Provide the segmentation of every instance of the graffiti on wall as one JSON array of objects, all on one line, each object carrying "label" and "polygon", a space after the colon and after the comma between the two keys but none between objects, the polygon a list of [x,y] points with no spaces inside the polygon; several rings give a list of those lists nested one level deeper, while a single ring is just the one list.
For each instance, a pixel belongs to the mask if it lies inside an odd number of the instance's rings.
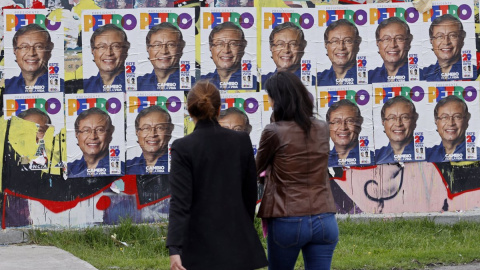
[{"label": "graffiti on wall", "polygon": [[[126,160],[109,157],[107,174],[95,174],[78,177],[69,177],[70,170],[66,165],[69,159],[70,149],[75,148],[79,156],[70,160],[79,160],[82,152],[74,117],[65,129],[63,117],[59,117],[52,111],[44,110],[43,122],[31,120],[18,106],[22,100],[27,104],[41,104],[43,100],[48,100],[47,93],[15,96],[8,96],[2,90],[2,102],[4,117],[0,122],[0,150],[3,154],[0,164],[2,168],[1,181],[1,227],[40,226],[84,227],[96,224],[115,224],[125,217],[130,217],[136,222],[153,222],[168,219],[169,197],[168,171],[168,157],[163,165],[153,166],[159,173],[115,176],[119,171],[111,170]],[[441,162],[395,162],[375,165],[373,156],[370,163],[334,166],[330,170],[332,177],[331,183],[338,212],[351,214],[370,213],[431,212],[469,210],[480,206],[480,161]],[[325,4],[323,10],[328,11],[330,4],[339,4],[335,1],[267,1],[260,3],[249,1],[103,1],[86,0],[36,1],[20,0],[7,2],[3,9],[32,9],[47,10],[46,17],[53,22],[62,22],[64,47],[63,75],[48,77],[51,85],[63,85],[62,93],[76,95],[83,94],[77,89],[84,89],[84,74],[94,70],[89,76],[96,76],[97,67],[92,62],[93,53],[88,39],[82,39],[82,10],[155,8],[162,7],[173,9],[194,7],[195,27],[192,32],[195,37],[195,46],[208,54],[208,42],[200,38],[201,7],[227,8],[230,13],[239,8],[267,7],[274,13],[281,8],[293,13],[293,8],[318,8]],[[268,104],[262,104],[261,94],[228,93],[225,97],[225,109],[232,107],[242,108],[250,118],[252,142],[257,141],[263,127],[269,120]],[[281,63],[275,63],[268,40],[250,40],[254,34],[247,32],[248,46],[252,46],[245,60],[253,59],[260,68],[268,62],[259,60],[266,55],[274,73]],[[128,116],[125,127],[113,118],[112,123],[123,134],[125,128],[127,136],[127,160],[129,149],[136,149],[132,157],[147,155],[141,145],[133,123],[140,111]],[[191,54],[192,58],[184,58],[195,72],[183,78],[200,78],[204,56],[197,50],[186,47],[183,55]],[[171,115],[173,122],[172,139],[191,132],[193,124],[188,121],[188,115]],[[2,32],[1,80],[16,63],[7,63],[3,52],[15,49],[2,37],[9,36]],[[304,75],[305,83],[312,86],[311,93],[319,98],[317,83],[313,83],[316,73],[303,71],[298,76]],[[129,62],[145,64],[145,74],[151,70],[147,52],[141,52],[145,55]],[[308,40],[308,46],[322,45],[323,55],[328,54],[328,49],[320,38]],[[246,69],[239,80],[250,86],[248,76],[255,74]],[[371,124],[363,127],[366,136],[372,136]],[[87,134],[96,134],[104,131],[79,129]],[[303,58],[311,63],[322,61],[311,56]],[[468,32],[468,44],[473,44],[474,32]],[[465,62],[466,72],[477,63]],[[375,40],[364,38],[365,44],[375,44]],[[89,65],[84,65],[85,53],[90,57]],[[355,57],[369,56],[362,51]],[[259,37],[262,30],[259,25],[256,30]],[[431,127],[424,132],[437,133]],[[262,77],[258,71],[257,75],[260,85]],[[60,111],[68,110],[67,103]],[[130,43],[139,42],[129,37]],[[382,126],[373,122],[374,128]],[[160,166],[165,166],[166,171],[161,171]],[[380,66],[382,60],[378,57],[377,61]],[[89,70],[84,70],[84,66],[90,66]],[[215,64],[212,57],[212,71]],[[4,30],[4,18],[1,23]],[[257,104],[250,102],[254,98]],[[415,69],[412,65],[412,76]]]}]

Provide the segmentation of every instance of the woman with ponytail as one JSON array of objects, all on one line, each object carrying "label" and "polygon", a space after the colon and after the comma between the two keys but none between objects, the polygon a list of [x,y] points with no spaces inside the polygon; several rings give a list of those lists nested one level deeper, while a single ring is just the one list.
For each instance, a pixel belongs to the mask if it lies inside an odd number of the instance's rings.
[{"label": "woman with ponytail", "polygon": [[305,270],[319,270],[330,269],[331,261],[338,239],[338,228],[335,216],[336,209],[330,186],[328,173],[329,139],[329,128],[327,122],[313,118],[313,102],[307,90],[298,77],[289,72],[278,72],[265,82],[265,88],[268,94],[270,105],[273,109],[272,123],[266,126],[262,134],[256,159],[257,170],[258,176],[266,172],[264,193],[258,215],[268,223],[268,234],[267,243],[269,266],[269,270],[286,269],[294,269],[295,263],[301,249],[304,259]]},{"label": "woman with ponytail", "polygon": [[265,254],[253,224],[257,194],[255,165],[252,145],[248,134],[227,129],[220,126],[217,120],[220,110],[221,100],[219,90],[208,81],[201,81],[193,86],[187,97],[187,109],[195,124],[195,129],[191,134],[175,141],[171,148],[171,163],[170,180],[171,190],[170,211],[167,242],[170,253],[171,270],[217,269],[249,270],[263,267],[267,265]]}]

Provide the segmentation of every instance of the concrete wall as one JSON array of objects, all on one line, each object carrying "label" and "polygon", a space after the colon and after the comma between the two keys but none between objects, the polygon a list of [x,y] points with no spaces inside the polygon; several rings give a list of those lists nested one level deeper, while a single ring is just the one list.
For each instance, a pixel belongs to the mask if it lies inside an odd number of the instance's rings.
[{"label": "concrete wall", "polygon": [[[6,133],[6,122],[1,122],[0,127],[0,147],[3,151],[1,191],[0,195],[1,223],[3,228],[9,228],[29,226],[42,227],[84,227],[99,224],[114,224],[126,217],[130,217],[136,222],[153,222],[162,221],[168,218],[169,202],[169,194],[168,177],[163,175],[151,176],[98,177],[88,178],[64,179],[61,173],[21,172],[13,161],[18,160],[18,154],[10,143],[18,133]],[[465,211],[480,207],[480,162],[436,163],[414,162],[400,165],[380,165],[368,167],[337,168],[331,169],[332,178],[331,182],[338,213],[387,213]],[[55,11],[62,19],[66,28],[66,40],[68,44],[65,52],[67,92],[73,93],[81,82],[82,64],[77,45],[79,18],[82,9],[98,8],[103,5],[108,5],[111,1],[75,0],[76,5],[68,4],[70,1],[61,1],[67,8]],[[264,5],[284,6],[282,1],[264,1]],[[199,6],[199,1],[190,1],[186,6]],[[187,123],[186,132],[191,131],[191,125]],[[41,2],[33,3],[41,8]]]}]

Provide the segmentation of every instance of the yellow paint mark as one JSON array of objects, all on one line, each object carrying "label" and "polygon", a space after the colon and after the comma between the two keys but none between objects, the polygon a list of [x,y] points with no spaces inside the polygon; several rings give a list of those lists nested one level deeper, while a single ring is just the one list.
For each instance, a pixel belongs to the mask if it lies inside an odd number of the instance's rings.
[{"label": "yellow paint mark", "polygon": [[[82,79],[83,77],[83,65],[81,65],[76,69],[72,69],[72,71],[65,71],[65,81],[67,81],[77,79]],[[82,56],[81,52],[79,55],[78,53],[78,60],[74,61],[70,61],[65,63],[65,65],[71,64],[74,65],[77,63],[83,63],[81,62]]]},{"label": "yellow paint mark", "polygon": [[[254,6],[256,7],[260,7],[258,10],[262,7],[277,7],[279,8],[286,7],[288,8],[289,6],[285,4],[283,0],[255,0],[254,2]],[[262,17],[257,17],[260,18]]]},{"label": "yellow paint mark", "polygon": [[9,134],[8,133],[10,143],[15,152],[22,156],[27,156],[30,160],[34,158],[38,147],[36,143],[36,136],[37,128],[35,123],[21,119],[17,117],[12,117]]},{"label": "yellow paint mark", "polygon": [[72,8],[72,11],[77,14],[80,19],[81,17],[82,10],[102,9],[98,6],[97,6],[93,0],[81,0],[79,3],[79,4]]},{"label": "yellow paint mark", "polygon": [[[185,111],[184,118],[184,134],[187,135],[194,131],[195,125],[193,121],[190,117],[187,111]],[[184,99],[184,104],[186,104],[186,96]]]},{"label": "yellow paint mark", "polygon": [[[2,116],[0,119],[0,156],[2,156],[3,157],[4,153],[4,147],[5,137],[7,122]],[[2,190],[2,174],[0,174],[0,193]],[[0,168],[3,168],[3,158],[1,158],[0,159]]]},{"label": "yellow paint mark", "polygon": [[451,162],[451,165],[456,166],[468,166],[472,165],[476,163],[478,163],[478,161],[461,161],[459,162]]},{"label": "yellow paint mark", "polygon": [[184,124],[185,128],[184,132],[186,136],[187,135],[194,131],[195,126],[194,122],[191,120],[188,114],[187,113],[184,117]]},{"label": "yellow paint mark", "polygon": [[[35,123],[28,121],[22,119],[17,117],[12,117],[8,137],[11,146],[14,151],[20,156],[28,158],[28,160],[34,160],[37,156],[35,155],[38,148],[38,144],[36,142],[36,134],[38,129]],[[50,127],[45,133],[44,138],[45,144],[45,148],[48,158],[52,157],[51,156],[52,150],[52,143],[54,136],[54,127]],[[58,151],[59,147],[56,147],[54,151]],[[46,170],[41,170],[46,173],[48,170],[47,168]]]},{"label": "yellow paint mark", "polygon": [[[63,140],[63,143],[61,138],[65,139],[65,137],[66,131],[63,127],[59,134],[55,135],[54,150],[50,164],[51,168],[50,173],[56,175],[60,175],[61,173],[61,168],[56,168],[55,165],[59,164],[61,160],[62,161],[66,162],[67,155],[66,152],[66,140]],[[62,149],[62,152],[60,153],[59,149]],[[51,153],[51,150],[46,152]],[[62,144],[60,147],[60,143]]]},{"label": "yellow paint mark", "polygon": [[64,18],[62,9],[55,9],[48,15],[48,19],[55,22],[61,22]]},{"label": "yellow paint mark", "polygon": [[[201,48],[200,28],[200,19],[198,19],[195,24],[196,29],[198,29],[198,33],[195,37],[195,47],[197,48]],[[201,63],[201,49],[196,49],[195,52],[195,60],[197,63]]]}]

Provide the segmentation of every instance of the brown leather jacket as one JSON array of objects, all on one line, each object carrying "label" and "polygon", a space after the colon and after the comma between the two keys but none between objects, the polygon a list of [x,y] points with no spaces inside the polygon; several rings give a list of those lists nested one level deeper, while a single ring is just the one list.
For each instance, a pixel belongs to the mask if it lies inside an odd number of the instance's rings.
[{"label": "brown leather jacket", "polygon": [[337,212],[330,186],[328,171],[329,139],[329,128],[327,123],[321,120],[313,119],[310,133],[307,139],[303,130],[293,121],[284,121],[274,122],[266,126],[262,134],[256,159],[257,175],[266,170],[267,174],[264,193],[258,215],[263,218],[313,215],[328,212]]}]

